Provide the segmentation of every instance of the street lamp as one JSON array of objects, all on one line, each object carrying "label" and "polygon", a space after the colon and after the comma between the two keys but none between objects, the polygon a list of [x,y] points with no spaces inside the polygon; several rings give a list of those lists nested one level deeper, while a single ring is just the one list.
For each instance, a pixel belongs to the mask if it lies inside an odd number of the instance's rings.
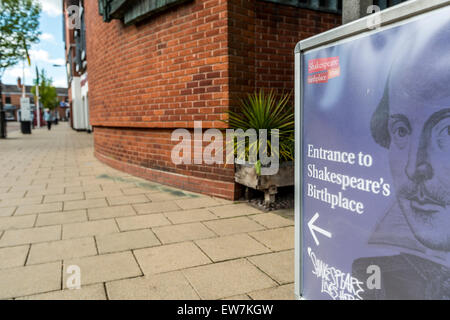
[{"label": "street lamp", "polygon": [[[67,65],[56,64],[52,64],[53,67],[61,67],[65,68],[66,66]],[[65,113],[67,117],[67,108],[65,112]],[[65,104],[65,101],[64,102]]]}]

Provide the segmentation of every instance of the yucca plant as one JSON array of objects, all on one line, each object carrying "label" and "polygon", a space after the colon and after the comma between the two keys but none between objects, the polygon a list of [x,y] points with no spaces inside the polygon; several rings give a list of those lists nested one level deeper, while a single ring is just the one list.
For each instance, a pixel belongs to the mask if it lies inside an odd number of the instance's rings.
[{"label": "yucca plant", "polygon": [[[241,109],[228,112],[228,124],[231,129],[242,129],[245,131],[248,129],[255,129],[258,134],[260,129],[267,129],[267,144],[268,150],[265,150],[269,156],[272,152],[270,143],[271,141],[271,129],[279,129],[279,153],[280,161],[290,161],[294,160],[294,136],[295,128],[294,111],[290,103],[291,99],[291,94],[284,94],[279,97],[277,97],[273,90],[269,92],[265,92],[260,90],[249,95],[240,101]],[[249,144],[244,141],[245,145],[245,160],[248,160],[250,152],[259,152],[259,135],[256,142]],[[231,141],[234,145],[235,154],[237,154],[238,144],[238,140]],[[254,167],[260,166],[259,159]],[[243,155],[238,155],[241,159]]]}]

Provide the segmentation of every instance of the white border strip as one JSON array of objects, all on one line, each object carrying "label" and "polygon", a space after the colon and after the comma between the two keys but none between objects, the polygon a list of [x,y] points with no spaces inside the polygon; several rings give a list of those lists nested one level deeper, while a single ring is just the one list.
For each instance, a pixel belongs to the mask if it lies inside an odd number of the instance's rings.
[{"label": "white border strip", "polygon": [[[372,30],[368,28],[368,20],[373,18],[370,15],[323,33],[298,42],[295,48],[295,53],[301,52],[331,43],[345,38]],[[450,0],[411,0],[382,11],[380,13],[381,26],[385,26],[415,16],[443,7],[450,5]]]}]

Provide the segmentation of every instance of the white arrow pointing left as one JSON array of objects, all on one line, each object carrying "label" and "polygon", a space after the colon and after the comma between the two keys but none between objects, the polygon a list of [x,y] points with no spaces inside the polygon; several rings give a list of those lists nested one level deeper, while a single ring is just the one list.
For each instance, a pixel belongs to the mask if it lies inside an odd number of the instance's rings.
[{"label": "white arrow pointing left", "polygon": [[319,213],[316,213],[311,219],[308,223],[308,227],[313,237],[316,244],[317,245],[319,245],[319,242],[315,232],[321,233],[323,235],[329,238],[332,238],[332,234],[329,232],[315,225],[314,224],[319,217]]}]

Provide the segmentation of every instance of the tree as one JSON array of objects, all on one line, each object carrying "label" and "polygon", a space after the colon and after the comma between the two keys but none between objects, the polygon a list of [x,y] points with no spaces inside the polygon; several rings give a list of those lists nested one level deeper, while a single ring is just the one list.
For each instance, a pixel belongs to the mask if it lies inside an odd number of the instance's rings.
[{"label": "tree", "polygon": [[38,42],[40,33],[38,29],[39,27],[39,20],[41,8],[38,2],[34,0],[0,0],[0,138],[6,137],[2,95],[1,89],[2,87],[2,77],[5,70],[10,67],[16,64],[22,59],[28,57],[28,49],[31,44]]},{"label": "tree", "polygon": [[0,79],[5,69],[14,65],[27,56],[28,47],[32,44],[38,42],[40,33],[39,29],[39,20],[41,9],[39,3],[33,0],[0,0]]},{"label": "tree", "polygon": [[53,79],[47,76],[44,69],[42,69],[41,72],[38,72],[38,78],[34,80],[34,85],[31,90],[32,94],[36,96],[36,85],[40,86],[39,87],[39,100],[45,108],[47,108],[51,110],[55,109],[58,105],[57,93],[56,88],[52,85]]}]

